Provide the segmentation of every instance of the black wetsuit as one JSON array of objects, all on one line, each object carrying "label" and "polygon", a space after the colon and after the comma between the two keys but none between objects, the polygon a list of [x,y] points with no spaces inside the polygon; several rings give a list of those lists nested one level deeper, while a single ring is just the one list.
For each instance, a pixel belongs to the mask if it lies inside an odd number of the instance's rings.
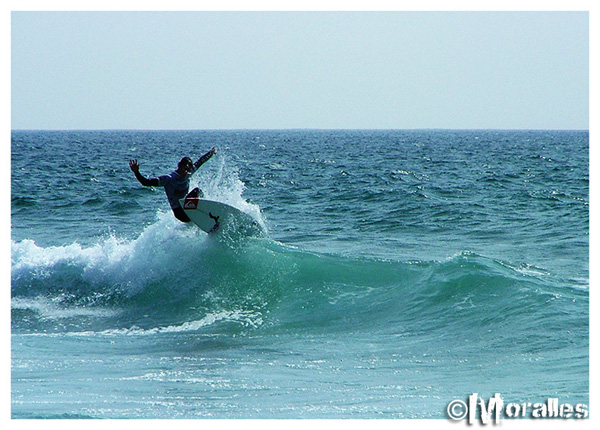
[{"label": "black wetsuit", "polygon": [[184,176],[180,175],[176,170],[167,175],[162,175],[158,177],[148,178],[141,176],[135,175],[141,183],[146,186],[160,186],[164,187],[170,206],[175,216],[179,221],[186,222],[191,221],[185,213],[179,202],[179,200],[185,197],[188,193],[191,176],[199,167],[211,158],[214,153],[209,151],[197,160],[193,165],[191,172]]}]

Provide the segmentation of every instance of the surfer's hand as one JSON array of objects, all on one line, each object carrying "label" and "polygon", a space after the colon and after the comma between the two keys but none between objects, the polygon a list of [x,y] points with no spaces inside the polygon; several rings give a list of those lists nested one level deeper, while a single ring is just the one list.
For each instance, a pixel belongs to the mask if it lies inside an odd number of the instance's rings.
[{"label": "surfer's hand", "polygon": [[136,159],[133,159],[129,161],[129,166],[131,170],[135,173],[138,173],[139,171],[139,165]]},{"label": "surfer's hand", "polygon": [[212,147],[214,148],[211,148],[210,152],[212,152],[212,154],[216,154],[217,152],[217,151],[216,147]]}]

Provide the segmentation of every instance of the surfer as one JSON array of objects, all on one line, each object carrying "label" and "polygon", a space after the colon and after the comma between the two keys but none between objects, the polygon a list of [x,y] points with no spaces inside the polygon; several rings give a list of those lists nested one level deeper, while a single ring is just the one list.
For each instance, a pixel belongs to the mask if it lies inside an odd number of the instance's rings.
[{"label": "surfer", "polygon": [[[169,174],[151,178],[147,178],[140,174],[138,161],[135,159],[129,160],[129,165],[137,180],[144,186],[160,186],[164,187],[171,208],[176,218],[182,222],[189,222],[190,220],[179,203],[179,199],[184,198],[188,193],[191,177],[195,171],[215,154],[218,150],[214,147],[201,157],[193,164],[191,157],[184,157],[179,161],[177,169]],[[198,189],[199,194],[203,193]]]}]

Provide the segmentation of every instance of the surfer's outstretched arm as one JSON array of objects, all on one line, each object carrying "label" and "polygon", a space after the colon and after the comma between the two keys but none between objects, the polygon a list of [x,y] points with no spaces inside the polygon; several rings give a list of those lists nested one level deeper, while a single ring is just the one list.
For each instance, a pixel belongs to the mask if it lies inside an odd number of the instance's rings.
[{"label": "surfer's outstretched arm", "polygon": [[213,155],[217,153],[217,151],[216,147],[213,147],[212,149],[198,159],[194,164],[195,168],[197,169],[203,164],[210,159]]},{"label": "surfer's outstretched arm", "polygon": [[139,170],[139,166],[138,161],[134,159],[129,161],[129,165],[131,170],[132,170],[135,175],[136,179],[144,186],[159,186],[159,182],[158,178],[147,178],[140,174]]}]

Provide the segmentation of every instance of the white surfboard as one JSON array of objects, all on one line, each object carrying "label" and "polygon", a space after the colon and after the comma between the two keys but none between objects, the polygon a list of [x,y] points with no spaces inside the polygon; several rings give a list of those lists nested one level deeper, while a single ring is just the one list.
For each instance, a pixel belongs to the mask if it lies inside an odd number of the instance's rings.
[{"label": "white surfboard", "polygon": [[258,221],[248,214],[232,206],[220,202],[202,199],[194,197],[188,197],[180,200],[181,206],[192,222],[204,231],[208,233],[213,233],[222,231],[233,232],[239,232],[245,235],[260,235],[263,231]]}]

